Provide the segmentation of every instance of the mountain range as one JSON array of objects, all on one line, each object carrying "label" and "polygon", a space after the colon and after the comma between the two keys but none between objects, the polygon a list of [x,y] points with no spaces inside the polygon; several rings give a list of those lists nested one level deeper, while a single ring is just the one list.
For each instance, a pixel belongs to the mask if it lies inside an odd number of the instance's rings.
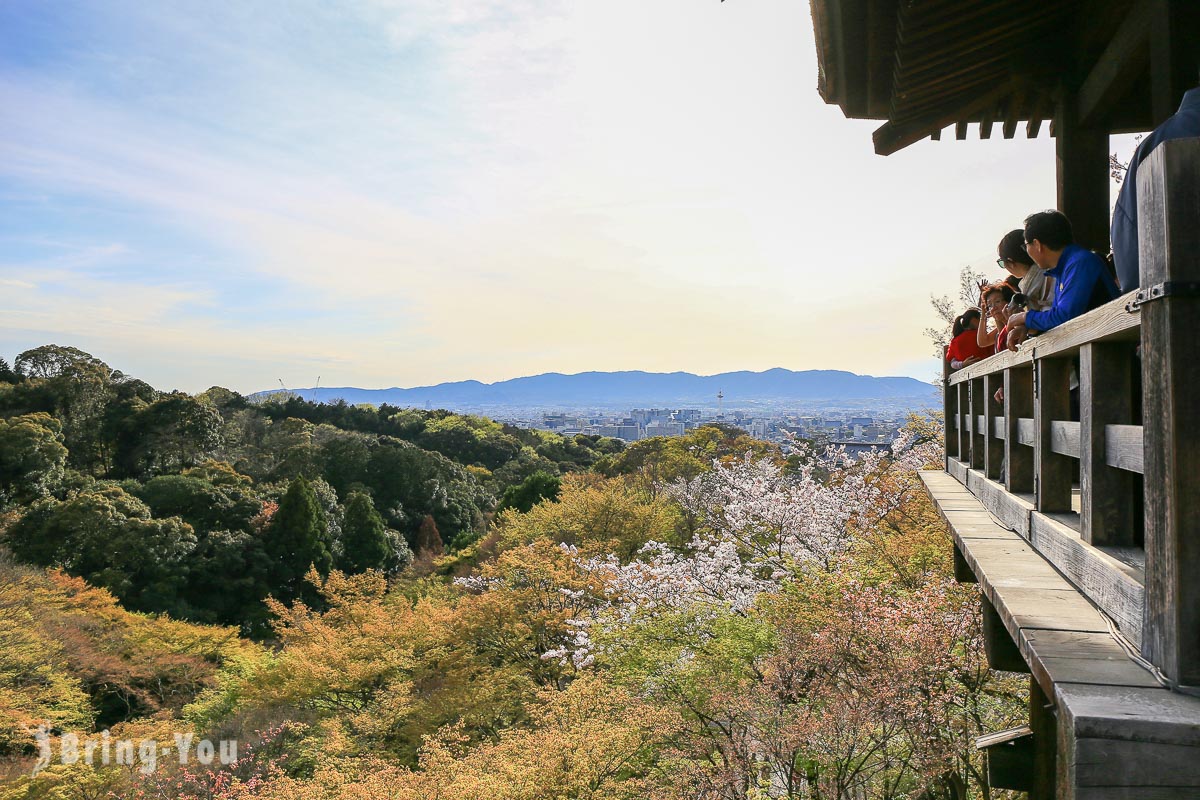
[{"label": "mountain range", "polygon": [[[348,387],[326,387],[289,390],[305,399],[331,403],[341,398],[350,404],[387,404],[404,407],[429,407],[455,410],[491,407],[562,407],[566,408],[656,406],[715,406],[718,392],[722,392],[726,408],[788,403],[890,401],[914,405],[931,404],[935,401],[933,385],[908,377],[874,377],[836,370],[793,371],[777,367],[763,372],[737,371],[702,377],[688,372],[654,373],[641,371],[589,372],[574,374],[549,373],[506,380],[488,384],[472,380],[409,388],[367,389]],[[257,400],[282,390],[270,390],[250,395]]]}]

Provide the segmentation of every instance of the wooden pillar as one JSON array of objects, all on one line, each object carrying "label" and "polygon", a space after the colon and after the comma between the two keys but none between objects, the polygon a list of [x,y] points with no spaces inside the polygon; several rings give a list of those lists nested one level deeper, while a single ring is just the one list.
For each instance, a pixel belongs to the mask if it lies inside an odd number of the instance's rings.
[{"label": "wooden pillar", "polygon": [[977,583],[978,581],[970,565],[963,555],[959,546],[956,542],[953,546],[953,560],[955,580],[960,583]]},{"label": "wooden pillar", "polygon": [[1080,352],[1080,470],[1081,504],[1080,533],[1084,540],[1096,546],[1134,546],[1139,538],[1137,529],[1141,523],[1134,520],[1134,477],[1132,473],[1109,466],[1107,462],[1105,425],[1132,424],[1132,348],[1124,343],[1090,343],[1082,346]]},{"label": "wooden pillar", "polygon": [[1004,373],[993,373],[985,376],[983,388],[984,396],[984,406],[987,425],[985,432],[985,453],[984,460],[986,477],[993,480],[1001,480],[1005,449],[1005,442],[995,436],[996,418],[1003,414],[1003,407],[995,398],[996,391],[1004,386]]},{"label": "wooden pillar", "polygon": [[985,401],[983,379],[970,380],[970,394],[971,400],[970,409],[972,430],[970,468],[982,471],[985,467],[986,428],[980,425],[980,416],[985,414],[987,406]]},{"label": "wooden pillar", "polygon": [[1085,128],[1077,122],[1077,100],[1074,92],[1064,92],[1064,100],[1059,105],[1055,120],[1058,209],[1068,217],[1072,224],[1075,241],[1084,247],[1106,253],[1109,248],[1109,181],[1109,139],[1107,131],[1099,127]]},{"label": "wooden pillar", "polygon": [[1005,438],[1004,451],[1007,466],[1005,480],[1006,490],[1012,493],[1032,493],[1034,489],[1034,454],[1033,449],[1019,442],[1019,420],[1023,418],[1034,419],[1034,412],[1032,368],[1011,368],[1004,371]]},{"label": "wooden pillar", "polygon": [[986,595],[981,594],[982,631],[985,654],[989,668],[996,670],[1021,673],[1030,673],[1030,669],[996,609]]},{"label": "wooden pillar", "polygon": [[1138,168],[1139,252],[1143,290],[1165,283],[1172,291],[1141,306],[1142,326],[1146,576],[1142,651],[1174,684],[1200,685],[1200,424],[1200,294],[1196,290],[1200,275],[1200,139],[1183,139],[1162,143]]},{"label": "wooden pillar", "polygon": [[1058,743],[1057,717],[1053,706],[1046,696],[1035,678],[1030,676],[1029,709],[1030,728],[1033,734],[1034,746],[1033,772],[1028,800],[1053,800],[1060,796],[1056,791],[1056,767]]},{"label": "wooden pillar", "polygon": [[1154,43],[1150,50],[1152,125],[1157,126],[1177,111],[1184,92],[1196,86],[1200,59],[1195,32],[1200,29],[1200,4],[1193,0],[1141,0],[1152,5],[1150,40]]},{"label": "wooden pillar", "polygon": [[1036,378],[1034,415],[1036,436],[1034,448],[1035,464],[1036,507],[1039,511],[1050,512],[1071,511],[1073,479],[1073,461],[1070,457],[1052,452],[1051,422],[1070,420],[1070,395],[1069,382],[1071,363],[1070,358],[1046,358],[1035,361]]}]

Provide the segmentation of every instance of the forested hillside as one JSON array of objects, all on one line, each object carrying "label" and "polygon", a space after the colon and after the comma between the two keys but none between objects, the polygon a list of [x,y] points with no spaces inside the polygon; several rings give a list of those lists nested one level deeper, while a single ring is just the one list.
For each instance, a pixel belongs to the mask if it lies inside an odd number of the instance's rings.
[{"label": "forested hillside", "polygon": [[[791,455],[730,428],[707,427],[682,437],[634,443],[519,430],[477,417],[395,408],[315,404],[281,396],[257,405],[221,387],[196,395],[160,392],[76,349],[49,345],[0,365],[0,799],[135,797],[171,798],[556,799],[956,798],[1004,796],[987,787],[973,737],[1025,718],[1022,684],[989,671],[982,657],[976,598],[952,582],[949,540],[912,470],[940,457],[936,425],[915,417],[893,451],[848,460],[837,451]],[[154,763],[117,763],[116,757],[65,758],[72,738],[149,743]],[[236,761],[162,754],[177,739],[237,741]]]}]

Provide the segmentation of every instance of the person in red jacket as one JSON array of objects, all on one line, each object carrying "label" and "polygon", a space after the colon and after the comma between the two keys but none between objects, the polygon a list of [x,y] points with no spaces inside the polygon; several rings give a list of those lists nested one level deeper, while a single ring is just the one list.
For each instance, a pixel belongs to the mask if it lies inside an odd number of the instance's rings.
[{"label": "person in red jacket", "polygon": [[971,308],[955,319],[952,328],[952,339],[947,349],[946,357],[949,361],[952,370],[956,370],[976,362],[993,354],[992,348],[983,348],[978,345],[976,339],[981,316],[981,312],[976,308]]}]

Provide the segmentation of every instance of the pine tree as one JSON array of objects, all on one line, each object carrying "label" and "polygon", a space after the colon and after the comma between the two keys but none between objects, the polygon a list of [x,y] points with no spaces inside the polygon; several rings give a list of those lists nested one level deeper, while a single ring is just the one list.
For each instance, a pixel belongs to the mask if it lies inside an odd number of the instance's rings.
[{"label": "pine tree", "polygon": [[441,556],[444,552],[444,544],[439,532],[435,521],[431,515],[426,515],[423,520],[418,531],[415,550],[419,557],[434,556]]},{"label": "pine tree", "polygon": [[383,519],[376,510],[370,497],[362,492],[352,492],[347,499],[342,527],[343,553],[339,567],[344,571],[353,574],[384,567],[390,555],[390,547]]},{"label": "pine tree", "polygon": [[328,538],[327,522],[312,487],[303,477],[297,477],[289,486],[265,534],[264,548],[272,561],[273,587],[280,599],[293,599],[305,593],[304,576],[312,565],[323,577],[327,576],[332,566],[332,558]]},{"label": "pine tree", "polygon": [[4,358],[0,358],[0,383],[4,383],[15,384],[21,382],[21,376],[11,368],[9,364]]}]

